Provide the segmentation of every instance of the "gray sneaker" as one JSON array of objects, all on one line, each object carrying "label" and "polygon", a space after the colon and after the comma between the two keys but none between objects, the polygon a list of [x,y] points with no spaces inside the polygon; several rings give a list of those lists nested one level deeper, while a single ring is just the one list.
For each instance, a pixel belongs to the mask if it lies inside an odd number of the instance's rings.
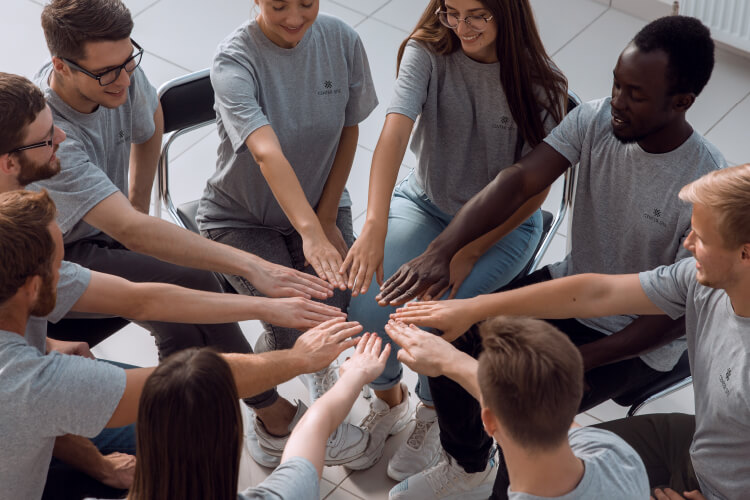
[{"label": "gray sneaker", "polygon": [[387,475],[396,481],[401,481],[436,464],[440,458],[441,443],[439,437],[439,427],[435,408],[429,408],[420,402],[417,406],[414,416],[414,427],[408,438],[398,449],[389,461],[387,469]]},{"label": "gray sneaker", "polygon": [[369,444],[361,457],[346,464],[347,468],[354,470],[362,470],[372,467],[381,458],[387,437],[398,433],[406,427],[410,420],[411,408],[409,392],[405,385],[401,383],[402,395],[402,403],[390,409],[385,402],[377,398],[371,400],[369,413],[363,420],[359,426],[369,431],[370,437]]},{"label": "gray sneaker", "polygon": [[[367,431],[350,424],[341,424],[328,439],[324,465],[342,465],[361,457],[367,447],[369,435]],[[264,455],[280,458],[290,435],[280,436],[274,436],[267,431],[261,421],[256,417],[253,422],[254,432],[257,438],[258,448],[264,453],[257,458],[250,447],[251,456],[260,464],[264,466],[263,461],[269,462]],[[296,400],[297,410],[288,428],[290,433],[308,408],[303,402]]]}]

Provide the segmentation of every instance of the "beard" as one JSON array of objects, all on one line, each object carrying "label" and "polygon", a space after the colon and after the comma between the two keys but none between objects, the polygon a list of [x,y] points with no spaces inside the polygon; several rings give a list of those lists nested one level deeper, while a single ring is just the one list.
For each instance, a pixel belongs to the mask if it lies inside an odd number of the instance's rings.
[{"label": "beard", "polygon": [[24,187],[34,182],[44,180],[52,177],[60,172],[60,161],[57,157],[53,162],[48,161],[44,163],[40,164],[35,163],[22,154],[17,158],[21,168],[17,180],[20,185]]},{"label": "beard", "polygon": [[48,315],[53,311],[56,304],[56,289],[53,285],[53,276],[51,272],[47,272],[42,275],[42,286],[34,306],[30,312],[31,315],[39,317],[44,317]]}]

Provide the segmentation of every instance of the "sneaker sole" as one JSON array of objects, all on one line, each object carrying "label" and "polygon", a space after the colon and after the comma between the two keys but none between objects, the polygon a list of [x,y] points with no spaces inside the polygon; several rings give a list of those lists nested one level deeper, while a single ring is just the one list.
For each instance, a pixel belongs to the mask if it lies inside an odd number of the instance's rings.
[{"label": "sneaker sole", "polygon": [[[493,485],[491,484],[485,484],[478,488],[467,492],[457,492],[447,496],[440,497],[440,500],[485,500],[492,495]],[[389,493],[389,500],[397,500],[400,498],[409,498],[405,495],[399,496],[391,496]]]},{"label": "sneaker sole", "polygon": [[387,468],[387,476],[396,481],[400,482],[415,474],[417,474],[437,464],[440,458],[440,453],[436,452],[434,457],[431,462],[426,465],[422,469],[410,472],[404,472],[398,471],[392,467],[390,460]]}]

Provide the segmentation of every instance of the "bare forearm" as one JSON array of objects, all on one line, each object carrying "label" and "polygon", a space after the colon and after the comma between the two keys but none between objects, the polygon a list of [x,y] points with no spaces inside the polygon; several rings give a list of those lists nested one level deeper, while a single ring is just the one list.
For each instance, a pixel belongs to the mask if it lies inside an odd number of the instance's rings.
[{"label": "bare forearm", "polygon": [[254,396],[272,388],[310,370],[305,358],[291,349],[250,355],[244,354],[223,354],[224,359],[228,362],[232,371],[240,398],[245,398]]},{"label": "bare forearm", "polygon": [[471,255],[478,257],[482,255],[504,237],[515,229],[530,217],[534,212],[540,208],[546,197],[549,191],[549,187],[541,193],[531,198],[525,203],[504,223],[465,246],[462,250],[467,252]]},{"label": "bare forearm", "polygon": [[100,479],[103,475],[103,469],[106,464],[103,456],[92,442],[88,439],[77,435],[67,434],[56,438],[53,450],[54,457],[79,471],[83,472],[96,479]]},{"label": "bare forearm", "polygon": [[685,325],[684,318],[675,320],[663,315],[657,316],[640,316],[622,330],[595,342],[579,346],[583,358],[585,371],[601,366],[632,358],[637,357],[664,345],[684,335],[685,331]]},{"label": "bare forearm", "polygon": [[134,144],[131,148],[129,183],[129,200],[136,209],[143,213],[149,213],[151,193],[159,158],[163,132],[163,117],[160,104],[154,115],[155,131],[152,137],[147,141],[141,144]]},{"label": "bare forearm", "polygon": [[358,136],[358,126],[352,126],[343,128],[334,161],[316,210],[319,220],[334,224],[337,218],[339,202],[349,176],[356,152]]},{"label": "bare forearm", "polygon": [[664,314],[647,297],[641,288],[638,275],[609,275],[583,274],[549,281],[509,291],[475,297],[469,300],[468,313],[475,322],[499,315],[528,316],[549,319],[598,317],[621,314]]},{"label": "bare forearm", "polygon": [[374,152],[369,176],[368,203],[366,217],[367,224],[380,224],[384,226],[387,224],[391,195],[397,180],[399,168],[402,163],[414,122],[404,115],[393,113],[388,115]]}]

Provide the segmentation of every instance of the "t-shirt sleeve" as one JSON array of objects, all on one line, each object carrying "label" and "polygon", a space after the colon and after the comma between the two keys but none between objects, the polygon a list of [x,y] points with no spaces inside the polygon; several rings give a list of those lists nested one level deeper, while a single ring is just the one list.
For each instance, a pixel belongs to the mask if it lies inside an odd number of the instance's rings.
[{"label": "t-shirt sleeve", "polygon": [[592,105],[587,102],[578,106],[565,116],[565,117],[547,136],[544,141],[561,154],[573,165],[579,162],[583,145],[585,134],[589,124],[595,117],[595,110]]},{"label": "t-shirt sleeve", "polygon": [[96,205],[119,190],[104,172],[93,163],[76,131],[64,122],[59,124],[67,134],[67,139],[60,144],[60,149],[58,156],[65,159],[65,164],[59,173],[51,178],[31,185],[30,188],[38,190],[43,188],[48,190],[57,207],[57,222],[64,234],[71,230]]},{"label": "t-shirt sleeve", "polygon": [[378,100],[376,94],[367,56],[360,38],[357,35],[349,68],[349,97],[346,108],[344,126],[353,126],[363,121],[375,108],[378,104]]},{"label": "t-shirt sleeve", "polygon": [[148,80],[141,68],[137,68],[133,75],[131,99],[132,121],[132,142],[136,144],[140,144],[145,142],[153,136],[155,131],[154,114],[158,105],[158,101],[157,94],[155,89]]},{"label": "t-shirt sleeve", "polygon": [[35,414],[41,429],[49,430],[54,435],[75,434],[90,438],[101,432],[113,414],[124,392],[126,384],[125,370],[107,363],[79,356],[65,355],[55,352],[43,356],[34,350],[41,359],[31,361],[29,368],[23,372],[34,395],[38,407]]},{"label": "t-shirt sleeve", "polygon": [[227,52],[219,52],[214,61],[210,75],[215,94],[215,107],[230,140],[235,153],[239,154],[245,147],[245,141],[252,132],[263,126],[270,124],[258,100],[258,84],[251,70],[241,64],[237,59]]},{"label": "t-shirt sleeve", "polygon": [[239,494],[239,500],[285,500],[289,499],[300,500],[316,500],[320,498],[318,474],[313,464],[303,457],[294,457],[279,466],[262,482],[258,485],[250,488]]},{"label": "t-shirt sleeve", "polygon": [[684,315],[688,296],[690,283],[695,280],[695,258],[687,258],[668,266],[662,266],[639,274],[639,279],[643,290],[651,301],[672,319],[676,319]]},{"label": "t-shirt sleeve", "polygon": [[398,76],[394,85],[393,97],[386,113],[397,113],[402,114],[415,121],[420,114],[427,98],[432,69],[432,64],[428,50],[414,41],[410,41],[406,45],[399,69]]},{"label": "t-shirt sleeve", "polygon": [[54,310],[47,316],[47,320],[56,323],[67,314],[89,286],[92,271],[77,264],[65,261],[63,261],[60,270],[60,275],[57,287],[57,297]]}]

